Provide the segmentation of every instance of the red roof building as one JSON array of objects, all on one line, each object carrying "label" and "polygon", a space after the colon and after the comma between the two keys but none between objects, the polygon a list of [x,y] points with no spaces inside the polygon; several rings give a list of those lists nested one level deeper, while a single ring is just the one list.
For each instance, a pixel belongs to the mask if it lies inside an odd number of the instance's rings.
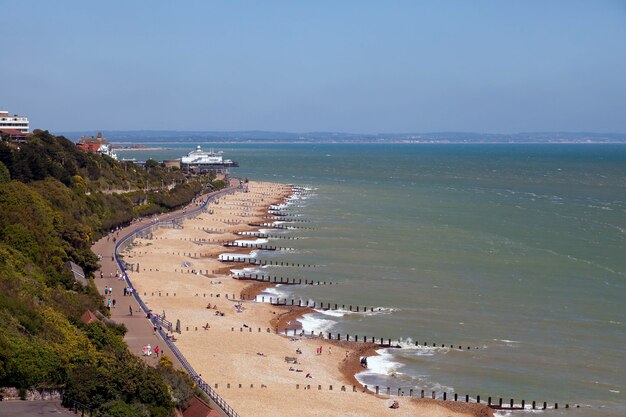
[{"label": "red roof building", "polygon": [[25,142],[28,136],[28,134],[16,129],[0,128],[0,132],[1,132],[9,137],[9,140],[16,142]]},{"label": "red roof building", "polygon": [[98,319],[90,310],[86,310],[82,316],[80,318],[82,322],[86,324],[90,324],[96,321],[98,321]]},{"label": "red roof building", "polygon": [[211,409],[209,405],[204,401],[198,397],[194,396],[191,401],[189,406],[185,409],[183,413],[183,417],[221,417],[215,410]]}]

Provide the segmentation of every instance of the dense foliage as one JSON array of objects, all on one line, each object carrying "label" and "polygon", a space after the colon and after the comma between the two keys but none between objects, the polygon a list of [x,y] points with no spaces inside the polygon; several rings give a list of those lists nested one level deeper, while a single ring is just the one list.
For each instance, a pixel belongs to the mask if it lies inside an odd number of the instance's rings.
[{"label": "dense foliage", "polygon": [[[85,326],[79,319],[86,309],[103,309],[101,299],[94,287],[83,287],[76,283],[64,265],[69,259],[82,266],[88,274],[97,269],[97,257],[89,250],[94,240],[113,227],[127,223],[135,217],[175,208],[187,203],[206,187],[208,179],[185,180],[180,172],[171,172],[158,164],[143,168],[121,163],[107,157],[83,152],[67,139],[38,130],[27,143],[17,145],[0,142],[0,386],[30,387],[63,386],[70,397],[113,415],[136,416],[166,416],[190,399],[192,382],[175,370],[165,361],[156,368],[149,367],[130,353],[123,340],[123,329],[97,322]],[[137,188],[146,183],[178,185],[146,192]],[[130,188],[136,191],[114,194],[109,191]]]}]

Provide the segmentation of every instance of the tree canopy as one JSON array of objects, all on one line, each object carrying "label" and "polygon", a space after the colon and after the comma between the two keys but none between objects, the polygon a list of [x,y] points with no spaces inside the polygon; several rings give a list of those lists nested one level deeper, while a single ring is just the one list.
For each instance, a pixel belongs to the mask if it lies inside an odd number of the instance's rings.
[{"label": "tree canopy", "polygon": [[[186,179],[179,171],[173,172],[155,163],[148,171],[133,164],[121,163],[108,157],[84,152],[67,139],[51,135],[46,131],[36,131],[28,142],[17,146],[0,141],[0,385],[27,388],[50,386],[64,387],[66,395],[114,416],[169,416],[176,406],[185,405],[192,393],[192,382],[165,361],[156,368],[150,367],[130,353],[123,340],[124,329],[99,322],[84,325],[79,319],[86,309],[104,311],[102,300],[94,286],[86,287],[77,284],[64,266],[69,260],[82,266],[88,275],[98,268],[98,259],[90,250],[93,241],[115,226],[126,224],[137,216],[170,210],[187,203],[206,187],[208,178]],[[171,189],[144,191],[138,190],[146,181],[157,184],[179,183]],[[110,193],[110,189],[123,189],[136,188],[129,193]]]}]

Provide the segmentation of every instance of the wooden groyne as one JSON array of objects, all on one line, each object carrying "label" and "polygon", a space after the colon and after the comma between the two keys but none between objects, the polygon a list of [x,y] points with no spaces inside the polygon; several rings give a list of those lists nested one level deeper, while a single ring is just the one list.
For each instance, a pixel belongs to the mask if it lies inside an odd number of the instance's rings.
[{"label": "wooden groyne", "polygon": [[272,216],[261,216],[260,218],[269,220],[273,220],[278,221],[290,223],[311,223],[311,220],[297,219],[290,217],[283,217],[274,215]]},{"label": "wooden groyne", "polygon": [[313,230],[314,230],[314,228],[308,227],[296,226],[279,224],[269,223],[248,223],[248,226],[255,227],[267,228],[276,229],[288,230],[292,229]]},{"label": "wooden groyne", "polygon": [[[233,279],[244,280],[250,280],[269,283],[287,285],[333,285],[333,282],[329,281],[320,281],[303,279],[299,278],[298,279],[286,277],[273,276],[262,274],[256,274],[238,273],[233,275]],[[244,298],[240,298],[243,300]]]},{"label": "wooden groyne", "polygon": [[[473,347],[456,344],[439,344],[435,342],[430,342],[424,341],[421,343],[417,339],[413,342],[404,341],[400,339],[395,339],[370,336],[364,336],[327,332],[306,332],[300,328],[285,328],[280,330],[276,329],[274,333],[289,336],[325,339],[331,341],[342,341],[358,343],[371,343],[384,348],[399,348],[412,346],[420,348],[441,349],[448,349],[462,351],[478,350],[482,348],[477,346]],[[330,303],[324,308],[322,303],[318,304],[315,302],[308,301],[305,303],[300,300],[296,304],[294,300],[281,299],[272,297],[267,297],[259,295],[255,296],[248,296],[241,293],[238,298],[235,294],[219,293],[196,293],[195,297],[212,298],[222,298],[234,302],[247,301],[267,303],[277,307],[284,306],[289,306],[313,309],[329,309]],[[345,311],[362,312],[373,312],[383,310],[379,307],[370,307],[350,306],[346,309],[344,304],[343,307]],[[168,297],[171,293],[156,292],[152,292],[150,296],[163,296]],[[177,329],[180,325],[177,320]],[[173,292],[171,296],[177,296]],[[147,296],[146,291],[143,296]],[[248,332],[252,332],[251,327]],[[268,327],[267,332],[271,332]],[[337,303],[334,308],[337,309]]]},{"label": "wooden groyne", "polygon": [[274,239],[293,240],[298,240],[303,238],[301,237],[285,236],[277,235],[273,235],[255,231],[245,231],[243,232],[238,232],[237,234],[241,236],[248,236],[262,238]]},{"label": "wooden groyne", "polygon": [[[371,343],[382,348],[399,348],[413,346],[418,348],[435,349],[446,349],[462,351],[468,351],[482,349],[477,346],[473,347],[460,345],[449,345],[443,344],[439,345],[433,341],[430,346],[427,341],[421,343],[417,340],[410,344],[401,340],[379,337],[344,334],[328,332],[327,333],[321,332],[315,333],[314,331],[306,332],[301,329],[291,328],[276,331],[277,334],[282,334],[286,336],[290,335],[295,336],[325,339],[331,341],[342,341],[358,343]],[[284,306],[285,304],[270,303],[276,306]]]},{"label": "wooden groyne", "polygon": [[316,268],[320,266],[311,264],[285,262],[283,261],[262,260],[250,257],[224,256],[220,256],[219,261],[226,263],[247,263],[251,265],[262,266],[282,266],[289,267],[312,268]]},{"label": "wooden groyne", "polygon": [[262,250],[273,251],[292,251],[295,249],[284,247],[272,246],[265,244],[246,243],[242,242],[227,242],[222,244],[224,247],[228,247],[245,248]]}]

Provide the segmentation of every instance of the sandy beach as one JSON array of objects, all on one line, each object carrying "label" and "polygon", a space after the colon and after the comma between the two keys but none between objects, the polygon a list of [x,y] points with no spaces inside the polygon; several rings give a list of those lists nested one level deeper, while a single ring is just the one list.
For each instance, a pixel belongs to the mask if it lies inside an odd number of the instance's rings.
[{"label": "sandy beach", "polygon": [[[250,249],[224,247],[223,243],[238,240],[256,240],[253,236],[240,236],[238,232],[259,230],[248,223],[265,222],[269,205],[280,203],[293,192],[290,186],[274,183],[250,182],[247,191],[228,195],[209,205],[208,210],[195,218],[184,221],[182,228],[160,228],[148,239],[139,239],[123,254],[126,262],[140,265],[140,272],[127,272],[134,286],[148,306],[157,314],[165,313],[167,319],[175,323],[180,320],[182,333],[177,336],[176,345],[196,370],[242,417],[286,415],[317,416],[337,415],[348,416],[485,416],[491,413],[485,405],[436,401],[372,394],[357,383],[353,375],[360,370],[359,357],[371,354],[376,346],[361,343],[333,342],[319,338],[309,338],[276,334],[276,329],[297,328],[297,318],[310,311],[305,308],[279,307],[253,301],[238,301],[241,294],[253,295],[262,291],[270,284],[233,279],[229,269],[240,269],[243,265],[220,262],[218,256],[225,253],[248,254]],[[399,401],[399,409],[389,408],[394,400]]]}]

